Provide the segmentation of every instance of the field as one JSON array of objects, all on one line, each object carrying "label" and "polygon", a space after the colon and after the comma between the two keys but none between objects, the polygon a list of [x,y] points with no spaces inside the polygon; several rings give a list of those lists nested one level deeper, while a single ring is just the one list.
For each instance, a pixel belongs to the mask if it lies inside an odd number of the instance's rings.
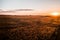
[{"label": "field", "polygon": [[20,15],[22,16],[18,16],[14,15],[14,16],[9,15],[11,16],[7,15],[0,15],[0,40],[60,40],[60,23],[59,19],[60,21],[59,17],[57,18],[55,18],[51,16],[37,16],[39,15],[34,16],[28,15],[30,16],[26,16]]}]

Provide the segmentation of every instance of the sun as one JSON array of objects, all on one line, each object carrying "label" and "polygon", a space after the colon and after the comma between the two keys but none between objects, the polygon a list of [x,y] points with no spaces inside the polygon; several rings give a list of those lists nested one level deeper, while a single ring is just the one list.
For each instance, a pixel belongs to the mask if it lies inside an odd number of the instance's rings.
[{"label": "sun", "polygon": [[57,12],[52,12],[51,15],[54,16],[58,16],[60,14]]}]

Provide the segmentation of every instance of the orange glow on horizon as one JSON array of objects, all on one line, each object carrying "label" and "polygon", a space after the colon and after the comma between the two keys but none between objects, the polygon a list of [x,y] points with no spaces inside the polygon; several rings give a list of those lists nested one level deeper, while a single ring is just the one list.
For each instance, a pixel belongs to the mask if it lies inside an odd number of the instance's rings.
[{"label": "orange glow on horizon", "polygon": [[52,12],[51,15],[54,16],[59,16],[59,12]]}]

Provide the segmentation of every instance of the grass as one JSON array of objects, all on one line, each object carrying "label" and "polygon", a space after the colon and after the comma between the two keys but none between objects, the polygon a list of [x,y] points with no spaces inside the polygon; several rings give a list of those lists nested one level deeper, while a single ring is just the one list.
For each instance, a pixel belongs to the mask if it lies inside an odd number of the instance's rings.
[{"label": "grass", "polygon": [[[52,19],[54,19],[49,16],[12,16],[6,15],[8,16],[4,15],[0,15],[0,40],[5,40],[3,39],[8,40],[60,40],[60,33],[59,35],[60,31],[59,32],[60,28],[60,26],[59,28],[60,24],[59,26],[60,22],[59,24],[56,24],[56,21],[53,21],[56,19],[52,20]],[[58,22],[57,21],[57,23],[58,23]]]}]

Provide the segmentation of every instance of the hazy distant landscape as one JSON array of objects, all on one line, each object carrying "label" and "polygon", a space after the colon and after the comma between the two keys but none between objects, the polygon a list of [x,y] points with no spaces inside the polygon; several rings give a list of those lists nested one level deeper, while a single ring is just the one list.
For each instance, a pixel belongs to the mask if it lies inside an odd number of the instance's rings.
[{"label": "hazy distant landscape", "polygon": [[0,40],[60,40],[60,0],[0,0]]},{"label": "hazy distant landscape", "polygon": [[55,19],[54,17],[50,16],[42,16],[34,15],[36,16],[31,15],[27,16],[19,15],[21,16],[13,15],[14,16],[10,15],[0,15],[0,40],[60,40],[60,21],[57,19],[60,19],[60,18]]}]

